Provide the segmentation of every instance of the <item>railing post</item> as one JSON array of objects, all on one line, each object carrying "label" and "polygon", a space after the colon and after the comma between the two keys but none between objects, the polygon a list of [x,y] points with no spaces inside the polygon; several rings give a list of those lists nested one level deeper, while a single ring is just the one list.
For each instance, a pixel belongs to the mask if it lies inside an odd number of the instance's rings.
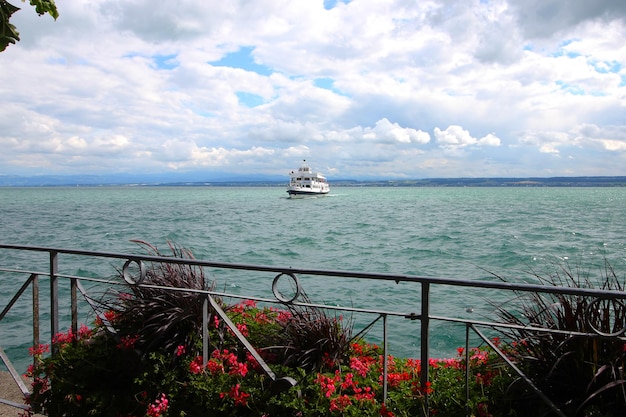
[{"label": "railing post", "polygon": [[[50,297],[51,331],[51,337],[54,338],[59,332],[59,314],[58,291],[58,253],[55,251],[50,251]],[[52,354],[57,354],[55,346],[51,343]]]},{"label": "railing post", "polygon": [[427,384],[429,381],[429,292],[430,282],[422,282],[421,286],[422,290],[421,321],[421,368],[420,379],[421,387],[425,400],[424,404],[427,415],[430,415],[428,396]]},{"label": "railing post", "polygon": [[383,313],[383,355],[384,359],[383,364],[383,402],[385,405],[388,391],[388,362],[387,357],[388,353],[387,332],[388,331],[387,324],[387,315]]},{"label": "railing post", "polygon": [[466,415],[469,416],[469,405],[470,389],[469,385],[470,381],[470,359],[469,344],[470,324],[466,322],[466,332],[465,355],[465,377],[466,399]]},{"label": "railing post", "polygon": [[207,295],[204,299],[203,303],[203,307],[202,334],[202,349],[203,367],[206,367],[208,362],[209,338],[209,333],[208,328],[209,324],[208,320],[209,308],[209,296]]},{"label": "railing post", "polygon": [[[32,286],[33,324],[33,346],[37,348],[40,344],[40,316],[39,293],[39,282],[38,275],[33,275]],[[33,364],[37,367],[39,360],[38,355],[33,355],[34,360]]]},{"label": "railing post", "polygon": [[71,323],[72,333],[76,339],[78,335],[78,312],[77,289],[77,279],[72,277],[70,281],[71,289]]}]

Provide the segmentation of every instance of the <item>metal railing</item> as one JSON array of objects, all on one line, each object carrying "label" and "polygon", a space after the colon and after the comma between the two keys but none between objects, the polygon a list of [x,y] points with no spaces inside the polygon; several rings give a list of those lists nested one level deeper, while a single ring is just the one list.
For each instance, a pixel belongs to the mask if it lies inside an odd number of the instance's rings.
[{"label": "metal railing", "polygon": [[[370,329],[375,322],[382,321],[382,342],[383,355],[387,358],[389,334],[388,317],[396,317],[418,321],[420,325],[419,356],[422,364],[428,364],[430,357],[431,322],[445,322],[465,326],[466,389],[469,397],[470,332],[475,334],[501,356],[557,415],[565,416],[507,356],[480,329],[513,328],[517,326],[502,322],[486,320],[475,320],[431,314],[431,300],[432,288],[449,287],[496,290],[511,294],[528,293],[556,294],[586,297],[598,301],[605,300],[623,302],[626,298],[626,292],[618,291],[526,284],[517,284],[505,282],[377,273],[270,266],[216,262],[183,258],[56,248],[21,245],[0,244],[0,261],[4,262],[14,254],[34,253],[47,254],[47,270],[31,270],[28,265],[12,268],[0,267],[0,273],[28,276],[0,313],[0,322],[30,286],[32,290],[32,342],[34,347],[40,343],[40,277],[49,277],[50,337],[60,332],[59,280],[68,280],[70,284],[70,325],[73,332],[77,334],[79,319],[79,295],[96,310],[82,283],[88,282],[109,285],[126,284],[151,286],[142,282],[145,275],[144,263],[181,264],[202,268],[262,272],[275,274],[271,290],[274,298],[263,297],[256,294],[245,294],[199,290],[192,290],[206,294],[204,309],[203,354],[205,362],[208,357],[208,309],[212,308],[222,318],[245,347],[252,354],[272,380],[278,380],[276,376],[215,301],[214,297],[229,297],[237,299],[248,299],[266,303],[287,304],[369,315],[373,317],[365,328]],[[404,282],[418,286],[420,313],[317,303],[301,297],[304,291],[298,277],[306,276],[346,278],[357,280],[373,280],[392,283]],[[112,281],[110,277],[79,276],[60,273],[59,255],[77,256],[85,261],[93,262],[98,259],[115,259],[122,267],[118,269],[127,283]],[[531,326],[523,326],[524,330],[559,333],[587,337],[614,337],[624,341],[624,328],[607,334],[595,328],[593,333],[570,332]],[[0,357],[25,397],[31,393],[3,349],[0,339]],[[420,382],[423,388],[429,380],[429,365],[421,367]],[[387,399],[387,361],[383,360],[383,398]],[[286,295],[279,289],[280,281],[287,279],[294,293]],[[27,410],[28,406],[0,398],[0,403]],[[191,291],[187,288],[162,287],[168,290]],[[426,410],[428,410],[428,396],[426,395]],[[288,380],[292,386],[296,381]]]}]

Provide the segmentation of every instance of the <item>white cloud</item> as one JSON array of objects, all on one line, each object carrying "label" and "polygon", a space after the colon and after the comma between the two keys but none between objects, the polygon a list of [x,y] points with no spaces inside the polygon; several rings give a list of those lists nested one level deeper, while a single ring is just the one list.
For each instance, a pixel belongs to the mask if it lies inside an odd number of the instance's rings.
[{"label": "white cloud", "polygon": [[[551,174],[625,175],[626,45],[624,41],[626,3],[620,0],[588,2],[522,0],[408,2],[401,0],[339,2],[332,10],[324,9],[322,1],[296,0],[283,4],[270,1],[209,3],[198,0],[156,3],[145,0],[58,0],[59,20],[39,16],[26,4],[13,18],[23,40],[0,54],[0,97],[4,98],[0,121],[0,174],[143,172],[185,171],[219,166],[222,172],[279,174],[301,157],[314,160],[338,176],[348,177],[367,174],[400,177],[486,175],[545,175],[547,157]],[[240,59],[221,66],[212,64],[225,58]]]},{"label": "white cloud", "polygon": [[376,122],[375,128],[368,128],[364,129],[363,136],[366,139],[383,142],[408,144],[412,143],[423,144],[430,142],[430,135],[426,132],[409,128],[402,128],[396,123],[392,123],[385,118],[384,118]]},{"label": "white cloud", "polygon": [[443,131],[437,127],[434,130],[435,137],[438,143],[442,145],[445,148],[460,148],[472,145],[487,146],[491,146],[495,147],[500,146],[500,140],[498,137],[491,133],[479,139],[472,137],[468,131],[457,125],[450,125]]},{"label": "white cloud", "polygon": [[479,139],[478,142],[480,145],[493,146],[500,146],[501,142],[499,138],[493,134],[489,134]]}]

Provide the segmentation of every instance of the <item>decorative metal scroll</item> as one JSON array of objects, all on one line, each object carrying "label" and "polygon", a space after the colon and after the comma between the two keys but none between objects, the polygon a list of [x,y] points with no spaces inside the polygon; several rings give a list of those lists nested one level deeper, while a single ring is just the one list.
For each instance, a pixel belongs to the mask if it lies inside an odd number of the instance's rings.
[{"label": "decorative metal scroll", "polygon": [[597,298],[588,304],[585,314],[585,318],[588,325],[596,334],[607,337],[616,337],[622,335],[626,330],[626,318],[623,313],[626,309],[622,300],[618,299],[613,299]]},{"label": "decorative metal scroll", "polygon": [[141,284],[144,280],[146,276],[146,272],[144,263],[140,260],[132,259],[128,259],[123,266],[122,270],[122,274],[124,279],[128,284],[133,285]]},{"label": "decorative metal scroll", "polygon": [[[286,304],[290,304],[299,298],[302,292],[301,285],[296,275],[292,273],[279,273],[274,279],[272,285],[272,291],[276,299],[282,303]],[[279,284],[280,279],[284,276],[291,278],[291,285],[293,290],[293,294],[289,295],[285,295],[281,290]]]}]

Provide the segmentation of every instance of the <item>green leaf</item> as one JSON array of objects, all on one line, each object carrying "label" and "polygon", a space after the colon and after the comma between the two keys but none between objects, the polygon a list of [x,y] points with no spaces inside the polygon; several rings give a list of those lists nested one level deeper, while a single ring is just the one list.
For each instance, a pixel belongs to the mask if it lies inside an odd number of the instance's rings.
[{"label": "green leaf", "polygon": [[56,20],[59,16],[56,5],[54,0],[30,0],[30,5],[35,7],[36,12],[40,15],[47,13],[51,16]]},{"label": "green leaf", "polygon": [[0,0],[0,52],[5,50],[9,44],[14,44],[20,40],[19,35],[17,31],[15,26],[10,23],[9,20],[13,13],[21,9],[10,4],[3,0]]}]

